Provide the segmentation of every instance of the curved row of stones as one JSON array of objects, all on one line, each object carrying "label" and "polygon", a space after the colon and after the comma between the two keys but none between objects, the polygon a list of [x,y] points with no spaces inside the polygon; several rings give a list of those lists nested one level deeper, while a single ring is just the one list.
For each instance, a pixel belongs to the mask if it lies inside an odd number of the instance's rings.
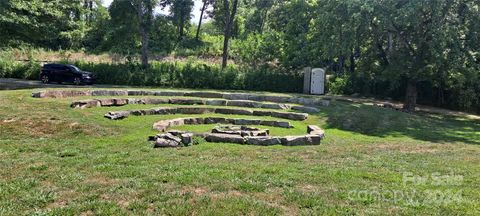
[{"label": "curved row of stones", "polygon": [[[216,99],[166,98],[105,98],[74,101],[70,106],[76,108],[85,108],[101,106],[121,106],[129,104],[171,104],[194,105],[231,106],[276,109],[289,109],[312,113],[320,111],[314,107],[319,105],[328,106],[330,101],[316,98],[284,96],[278,96],[244,93],[226,93],[195,91],[154,91],[132,90],[46,90],[32,93],[32,97],[41,98],[61,98],[85,96],[171,96],[212,98]],[[286,128],[294,127],[288,122],[252,119],[237,119],[217,117],[198,118],[191,117],[187,118],[178,118],[156,122],[153,128],[165,133],[148,138],[154,142],[154,147],[176,147],[192,145],[194,136],[203,138],[209,142],[215,142],[260,145],[285,145],[289,146],[300,145],[318,145],[324,136],[324,131],[317,126],[311,125],[307,127],[307,135],[278,137],[270,136],[268,130],[262,130],[251,127],[245,127],[245,125],[262,125]],[[235,108],[182,107],[157,107],[159,108],[110,112],[104,116],[111,119],[122,119],[132,115],[155,115],[178,114],[200,114],[211,113],[245,115],[262,116],[269,116],[294,120],[304,120],[308,118],[308,113],[303,113],[255,110]],[[198,134],[179,131],[171,131],[165,132],[170,126],[179,126],[185,124],[225,124],[242,125],[239,129],[230,130],[236,126],[217,126],[209,133]],[[300,106],[277,103],[284,103],[301,104],[310,106]],[[264,101],[275,103],[262,103]]]},{"label": "curved row of stones", "polygon": [[269,120],[249,119],[231,118],[215,117],[205,117],[207,118],[199,117],[188,117],[186,118],[179,118],[164,120],[154,123],[153,128],[154,129],[159,131],[164,132],[169,128],[173,126],[189,125],[210,124],[223,124],[244,125],[257,125],[270,126],[284,128],[293,128],[290,122],[282,121]]},{"label": "curved row of stones", "polygon": [[199,107],[158,107],[156,108],[135,110],[119,111],[111,111],[104,115],[106,118],[114,120],[123,119],[131,115],[139,116],[144,115],[157,115],[180,114],[205,114],[209,113],[226,114],[240,115],[261,116],[269,116],[279,118],[294,120],[304,120],[308,118],[308,114],[306,113],[284,112],[276,111],[254,110],[238,108],[221,108]]},{"label": "curved row of stones", "polygon": [[205,99],[183,98],[113,98],[101,98],[99,99],[94,99],[80,100],[72,102],[71,105],[72,108],[88,108],[106,106],[122,106],[130,104],[168,104],[191,105],[199,105],[222,106],[246,107],[253,108],[276,109],[286,110],[290,109],[310,113],[316,113],[320,110],[314,107],[304,106],[298,106],[296,105],[292,106],[288,104],[278,103],[268,103],[249,100],[238,100],[216,99]]},{"label": "curved row of stones", "polygon": [[57,98],[75,97],[84,96],[157,96],[188,97],[213,98],[221,98],[229,100],[244,100],[259,101],[279,103],[289,103],[306,105],[325,106],[329,106],[329,100],[316,98],[289,96],[266,95],[251,93],[233,93],[217,92],[195,91],[159,91],[137,90],[83,90],[75,89],[73,90],[45,90],[34,92],[33,91],[32,96],[38,98],[46,98],[44,97]]},{"label": "curved row of stones", "polygon": [[[317,126],[313,125],[309,125],[307,128],[307,135],[277,137],[279,136],[269,136],[269,131],[252,128],[241,127],[239,131],[224,131],[225,125],[220,130],[218,126],[214,128],[211,133],[194,133],[174,130],[164,133],[149,137],[149,140],[153,142],[155,147],[176,147],[189,146],[193,144],[193,137],[195,136],[204,138],[207,142],[222,143],[231,143],[253,145],[260,145],[264,146],[273,145],[284,145],[288,146],[307,145],[319,145],[321,140],[326,136],[323,130]],[[278,127],[283,127],[289,123],[277,125],[278,122],[274,121],[255,120],[243,119],[233,119],[213,117],[201,118],[195,118],[177,118],[176,119],[164,120],[154,123],[153,128],[161,132],[165,132],[169,128],[173,126],[204,124],[222,124],[245,125],[266,125]],[[229,125],[227,128],[231,128]]]}]

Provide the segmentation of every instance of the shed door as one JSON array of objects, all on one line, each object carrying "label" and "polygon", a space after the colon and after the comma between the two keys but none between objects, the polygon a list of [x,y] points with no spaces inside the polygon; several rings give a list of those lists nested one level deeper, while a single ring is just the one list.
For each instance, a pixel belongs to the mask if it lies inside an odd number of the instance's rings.
[{"label": "shed door", "polygon": [[324,94],[325,82],[325,72],[323,69],[319,68],[314,68],[316,69],[312,69],[311,82],[311,94]]}]

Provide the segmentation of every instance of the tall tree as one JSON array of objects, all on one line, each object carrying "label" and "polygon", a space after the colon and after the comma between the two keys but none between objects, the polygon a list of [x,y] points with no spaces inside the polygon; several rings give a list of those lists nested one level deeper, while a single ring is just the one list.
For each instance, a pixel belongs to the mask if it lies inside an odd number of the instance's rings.
[{"label": "tall tree", "polygon": [[223,70],[227,65],[228,59],[228,52],[229,38],[230,40],[233,24],[237,10],[238,4],[238,0],[233,0],[233,1],[230,8],[230,0],[223,0],[223,5],[225,13],[225,19],[224,40],[223,48],[222,61],[222,66]]},{"label": "tall tree", "polygon": [[203,7],[202,5],[199,21],[197,28],[196,35],[195,37],[196,41],[199,41],[199,35],[202,23],[203,18],[205,11],[208,8],[206,7],[214,1],[212,0],[203,0]]},{"label": "tall tree", "polygon": [[149,34],[152,23],[153,11],[154,4],[153,0],[132,0],[132,4],[136,10],[139,24],[139,32],[141,39],[141,63],[143,68],[147,68],[148,66]]},{"label": "tall tree", "polygon": [[180,41],[184,36],[185,34],[185,27],[189,25],[189,23],[194,4],[193,0],[163,0],[160,4],[164,7],[170,6],[170,12],[173,22],[177,28],[178,36]]}]

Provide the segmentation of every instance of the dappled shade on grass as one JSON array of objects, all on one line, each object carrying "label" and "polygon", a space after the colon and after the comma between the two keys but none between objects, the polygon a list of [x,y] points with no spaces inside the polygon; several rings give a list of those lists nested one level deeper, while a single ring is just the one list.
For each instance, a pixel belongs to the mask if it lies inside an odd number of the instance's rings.
[{"label": "dappled shade on grass", "polygon": [[397,137],[406,136],[420,140],[434,142],[462,142],[470,144],[480,144],[480,121],[476,120],[462,119],[447,116],[433,115],[423,113],[411,114],[390,109],[386,109],[368,105],[342,102],[331,103],[331,106],[322,109],[321,115],[327,118],[326,123],[326,128],[334,128],[363,134],[371,136],[385,137],[390,136]]}]

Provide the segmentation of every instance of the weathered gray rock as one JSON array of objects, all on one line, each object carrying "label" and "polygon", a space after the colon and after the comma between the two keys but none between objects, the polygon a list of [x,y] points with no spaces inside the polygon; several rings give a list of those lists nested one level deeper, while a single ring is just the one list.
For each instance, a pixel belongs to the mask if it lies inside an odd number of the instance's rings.
[{"label": "weathered gray rock", "polygon": [[205,139],[207,142],[224,143],[231,143],[244,144],[246,140],[245,138],[239,135],[221,134],[207,134],[205,138]]},{"label": "weathered gray rock", "polygon": [[320,145],[321,140],[324,138],[324,135],[306,135],[306,137],[307,137],[309,141],[309,145]]},{"label": "weathered gray rock", "polygon": [[243,137],[250,136],[268,136],[269,134],[269,129],[265,130],[251,127],[241,126],[236,126],[229,125],[225,126],[217,126],[212,129],[212,133],[228,134],[235,135],[239,135]]},{"label": "weathered gray rock", "polygon": [[176,136],[181,136],[182,134],[189,133],[185,131],[173,130],[169,130],[168,133],[173,135]]},{"label": "weathered gray rock", "polygon": [[231,106],[246,107],[256,108],[261,107],[262,104],[258,102],[249,100],[228,100],[227,102],[227,106]]},{"label": "weathered gray rock", "polygon": [[101,106],[113,106],[115,103],[115,99],[111,98],[108,99],[104,98],[102,99],[98,99],[99,103],[100,101]]},{"label": "weathered gray rock", "polygon": [[182,133],[184,134],[180,134],[181,138],[181,140],[182,144],[187,146],[193,144],[193,135],[194,137],[193,133]]},{"label": "weathered gray rock", "polygon": [[226,106],[227,102],[227,100],[221,99],[207,99],[209,100],[205,100],[205,104],[207,105],[216,106]]},{"label": "weathered gray rock", "polygon": [[58,98],[77,97],[82,96],[92,96],[92,94],[90,91],[86,90],[47,90],[40,94],[38,95],[43,97]]},{"label": "weathered gray rock", "polygon": [[170,98],[169,101],[172,104],[190,105],[204,105],[205,103],[205,101],[200,99],[181,98],[180,98]]},{"label": "weathered gray rock", "polygon": [[211,113],[215,111],[216,110],[212,108],[202,107],[177,107],[176,109],[176,113],[185,114],[200,114]]},{"label": "weathered gray rock", "polygon": [[100,102],[97,100],[82,100],[78,101],[74,101],[70,106],[73,108],[82,108],[80,109],[95,107],[101,106]]},{"label": "weathered gray rock", "polygon": [[300,111],[308,113],[318,113],[320,110],[314,107],[302,106],[292,106],[291,109],[298,111]]},{"label": "weathered gray rock", "polygon": [[322,130],[321,128],[315,125],[308,125],[307,128],[307,133],[310,134],[313,132]]},{"label": "weathered gray rock", "polygon": [[154,95],[157,96],[185,96],[185,92],[181,92],[167,91],[158,91],[154,92]]},{"label": "weathered gray rock", "polygon": [[259,125],[261,121],[262,120],[248,119],[234,119],[234,124],[237,125]]},{"label": "weathered gray rock", "polygon": [[221,117],[206,117],[204,123],[207,124],[226,124],[230,122],[225,118]]},{"label": "weathered gray rock", "polygon": [[281,138],[282,145],[290,146],[309,145],[319,145],[321,140],[321,137],[318,135],[306,135],[302,136],[286,136]]},{"label": "weathered gray rock", "polygon": [[269,95],[265,95],[264,97],[264,101],[267,101],[279,103],[288,103],[290,98],[292,97],[288,96],[279,96]]},{"label": "weathered gray rock", "polygon": [[290,109],[290,105],[286,104],[278,103],[264,103],[259,107],[266,109],[281,109],[285,110]]},{"label": "weathered gray rock", "polygon": [[230,100],[248,100],[249,96],[249,94],[243,93],[224,93],[223,96],[223,98]]},{"label": "weathered gray rock", "polygon": [[157,114],[157,109],[151,108],[153,109],[148,109],[142,110],[142,115],[153,115]]},{"label": "weathered gray rock", "polygon": [[163,134],[159,137],[162,138],[174,141],[178,143],[179,143],[183,140],[182,139],[178,137],[173,135],[170,133],[167,133]]},{"label": "weathered gray rock", "polygon": [[169,127],[178,126],[184,125],[185,123],[184,118],[178,118],[174,119],[168,120],[169,124]]},{"label": "weathered gray rock", "polygon": [[145,91],[141,90],[127,90],[127,94],[130,96],[141,96],[145,95]]},{"label": "weathered gray rock", "polygon": [[128,96],[128,91],[126,90],[91,90],[91,95],[94,96]]},{"label": "weathered gray rock", "polygon": [[185,96],[195,97],[210,98],[223,98],[223,93],[213,92],[203,92],[200,91],[196,92],[187,92],[186,91]]},{"label": "weathered gray rock", "polygon": [[154,108],[155,112],[155,114],[160,115],[173,114],[177,113],[177,108],[173,107],[157,107],[159,108]]},{"label": "weathered gray rock", "polygon": [[206,120],[207,119],[201,118],[185,118],[184,120],[184,124],[192,125],[201,124],[205,124]]},{"label": "weathered gray rock", "polygon": [[145,104],[145,101],[143,99],[137,98],[129,98],[127,100],[129,105],[130,104]]},{"label": "weathered gray rock", "polygon": [[252,110],[242,109],[224,108],[217,108],[216,110],[215,108],[215,113],[226,114],[244,115],[253,115],[253,111]]},{"label": "weathered gray rock", "polygon": [[271,114],[272,117],[282,118],[294,120],[304,120],[308,118],[308,114],[306,113],[302,113],[284,112],[279,112],[273,111]]},{"label": "weathered gray rock", "polygon": [[272,115],[272,111],[255,110],[254,110],[253,113],[253,115],[258,116],[270,116]]},{"label": "weathered gray rock", "polygon": [[155,141],[154,148],[166,148],[179,147],[179,142],[177,142],[172,140],[161,138],[159,138]]},{"label": "weathered gray rock", "polygon": [[288,128],[293,128],[293,126],[289,123],[291,122],[276,121],[275,122],[273,126],[275,127]]},{"label": "weathered gray rock", "polygon": [[145,105],[146,104],[166,104],[170,103],[170,100],[167,98],[145,98],[143,100]]},{"label": "weathered gray rock", "polygon": [[247,98],[248,100],[259,101],[266,101],[265,99],[265,95],[249,94],[248,96],[247,94]]},{"label": "weathered gray rock", "polygon": [[117,106],[123,106],[128,104],[128,99],[114,99],[114,105]]},{"label": "weathered gray rock", "polygon": [[267,120],[261,120],[259,124],[261,125],[270,126],[286,128],[292,128],[291,124],[288,122],[279,121]]},{"label": "weathered gray rock", "polygon": [[282,145],[291,146],[297,146],[304,145],[308,145],[309,142],[307,137],[305,136],[284,136],[286,137],[282,137],[281,140]]},{"label": "weathered gray rock", "polygon": [[272,145],[277,145],[281,144],[281,142],[280,138],[276,137],[257,137],[251,136],[253,137],[247,137],[246,140],[246,144],[255,145],[267,146]]},{"label": "weathered gray rock", "polygon": [[109,112],[103,116],[112,120],[116,120],[125,118],[129,116],[130,114],[130,112],[126,111],[120,111],[116,112]]}]

